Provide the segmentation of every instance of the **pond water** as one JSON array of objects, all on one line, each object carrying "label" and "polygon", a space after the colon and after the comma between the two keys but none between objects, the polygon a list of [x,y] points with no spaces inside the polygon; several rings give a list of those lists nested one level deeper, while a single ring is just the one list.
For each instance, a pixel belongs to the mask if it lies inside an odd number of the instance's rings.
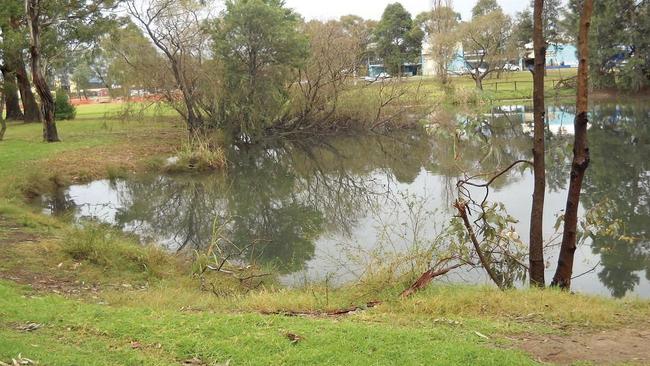
[{"label": "pond water", "polygon": [[[229,158],[231,165],[227,173],[203,174],[145,175],[117,181],[102,180],[83,185],[75,185],[43,198],[41,203],[49,213],[71,215],[77,219],[90,218],[111,224],[175,251],[202,250],[219,238],[219,242],[243,249],[243,260],[275,266],[282,275],[281,280],[288,284],[327,279],[339,283],[355,279],[362,274],[362,258],[378,248],[398,252],[431,240],[454,215],[452,204],[456,195],[456,181],[466,173],[493,172],[518,159],[530,159],[532,110],[525,106],[504,106],[478,115],[452,114],[436,117],[445,124],[466,126],[457,130],[431,125],[427,132],[412,132],[381,136],[343,137],[230,151]],[[577,249],[574,274],[589,272],[573,280],[573,291],[620,297],[628,295],[650,298],[650,108],[647,103],[596,103],[592,106],[589,133],[592,160],[584,184],[581,214],[607,200],[609,213],[622,223],[621,233],[613,236],[594,234]],[[549,135],[545,235],[552,238],[557,216],[565,206],[574,113],[572,105],[552,105],[547,112]],[[515,169],[495,182],[488,200],[503,202],[509,213],[521,221],[514,226],[521,237],[527,240],[533,182],[531,170]],[[482,272],[457,270],[441,281],[488,283]],[[551,279],[555,268],[557,248],[548,251],[547,281]]]}]

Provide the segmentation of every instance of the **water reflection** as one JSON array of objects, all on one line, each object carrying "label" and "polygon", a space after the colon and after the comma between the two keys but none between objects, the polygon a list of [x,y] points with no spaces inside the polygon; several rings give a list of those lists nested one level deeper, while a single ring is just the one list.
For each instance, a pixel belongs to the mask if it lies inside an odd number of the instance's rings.
[{"label": "water reflection", "polygon": [[[531,158],[531,134],[532,111],[527,106],[504,106],[480,114],[452,116],[441,124],[460,128],[431,127],[430,135],[420,132],[399,133],[389,136],[340,137],[326,140],[259,147],[230,152],[231,166],[226,174],[198,175],[140,176],[117,182],[100,181],[87,186],[74,186],[49,198],[44,205],[53,213],[74,211],[75,217],[94,217],[179,251],[201,250],[219,240],[223,250],[236,252],[245,247],[242,260],[273,265],[289,277],[297,273],[316,280],[340,268],[329,266],[327,259],[338,255],[342,245],[354,244],[371,249],[385,232],[379,225],[406,225],[397,212],[408,203],[406,197],[419,197],[431,211],[439,210],[443,213],[423,229],[423,235],[434,235],[434,225],[448,220],[457,180],[464,175],[497,171],[515,160]],[[596,266],[596,271],[575,280],[574,287],[579,290],[619,297],[631,293],[650,297],[650,244],[647,227],[650,223],[650,173],[647,158],[650,154],[650,108],[642,105],[596,104],[591,113],[590,139],[592,160],[584,185],[583,213],[607,199],[613,203],[611,216],[624,223],[623,234],[614,238],[593,236],[585,250],[579,252],[576,273]],[[552,233],[555,217],[564,207],[571,154],[573,106],[549,106],[547,113],[547,173],[548,187],[545,229],[547,237]],[[532,178],[529,170],[519,169],[497,180],[491,198],[505,203],[510,213],[523,220],[515,229],[527,234]],[[403,247],[410,245],[409,239],[401,238]],[[554,253],[549,253],[549,262],[555,263]]]}]

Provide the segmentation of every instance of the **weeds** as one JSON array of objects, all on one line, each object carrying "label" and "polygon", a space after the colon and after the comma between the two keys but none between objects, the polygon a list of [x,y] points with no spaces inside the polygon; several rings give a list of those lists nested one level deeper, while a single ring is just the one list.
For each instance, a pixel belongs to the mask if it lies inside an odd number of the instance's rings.
[{"label": "weeds", "polygon": [[181,170],[186,169],[191,169],[199,171],[205,171],[222,169],[226,167],[227,161],[226,156],[218,137],[205,135],[201,136],[197,135],[190,138],[182,145],[177,154],[177,160],[171,170],[175,167]]},{"label": "weeds", "polygon": [[85,261],[103,268],[118,271],[126,271],[143,274],[155,278],[161,278],[175,269],[176,263],[175,258],[163,250],[153,245],[140,245],[132,238],[108,226],[94,223],[86,223],[81,227],[68,230],[61,242],[62,251],[71,258],[77,261]]}]

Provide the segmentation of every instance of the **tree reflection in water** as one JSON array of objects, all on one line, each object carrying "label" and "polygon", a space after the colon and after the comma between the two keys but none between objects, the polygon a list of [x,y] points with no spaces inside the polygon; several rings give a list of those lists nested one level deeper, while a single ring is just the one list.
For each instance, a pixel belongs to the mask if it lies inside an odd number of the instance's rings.
[{"label": "tree reflection in water", "polygon": [[[223,250],[237,252],[237,248],[247,248],[241,260],[273,265],[285,274],[305,269],[306,263],[315,258],[317,243],[324,238],[336,236],[370,243],[377,238],[359,228],[361,221],[374,214],[393,215],[406,196],[417,193],[434,195],[431,209],[448,209],[453,201],[456,182],[464,173],[494,172],[519,159],[531,159],[531,139],[527,125],[528,109],[518,106],[515,111],[502,108],[476,115],[451,117],[447,127],[432,129],[430,135],[417,131],[396,133],[389,136],[342,137],[244,148],[229,153],[230,168],[225,173],[140,176],[117,182],[110,190],[119,196],[109,222],[157,241],[173,250],[188,251],[205,249],[219,237]],[[612,204],[610,216],[623,222],[622,233],[615,238],[593,235],[591,246],[593,253],[600,258],[601,266],[592,281],[601,281],[617,298],[637,288],[643,276],[650,280],[650,243],[648,229],[650,221],[650,119],[648,106],[595,104],[589,129],[592,160],[584,185],[583,208],[588,211],[608,198]],[[548,112],[547,182],[549,195],[563,200],[568,178],[571,143],[572,106],[550,106]],[[65,189],[44,202],[51,212],[69,212],[72,207],[78,218],[83,214],[78,202]],[[507,192],[511,189],[522,189],[530,177],[530,171],[514,170],[493,183],[494,191]],[[510,207],[522,206],[521,197],[504,197],[504,203]],[[433,191],[422,193],[420,187],[428,184]]]},{"label": "tree reflection in water", "polygon": [[217,233],[231,248],[220,248],[237,252],[241,248],[247,248],[242,259],[262,264],[273,264],[284,274],[302,270],[315,253],[315,241],[325,232],[349,233],[358,216],[393,187],[396,181],[409,183],[417,176],[430,154],[426,137],[409,134],[389,137],[342,138],[316,145],[288,143],[279,146],[253,147],[231,153],[229,157],[231,164],[226,174],[202,175],[198,174],[143,177],[126,181],[120,193],[123,209],[117,213],[117,223],[123,227],[142,223],[145,232],[162,239],[172,250],[203,250],[213,242]]}]

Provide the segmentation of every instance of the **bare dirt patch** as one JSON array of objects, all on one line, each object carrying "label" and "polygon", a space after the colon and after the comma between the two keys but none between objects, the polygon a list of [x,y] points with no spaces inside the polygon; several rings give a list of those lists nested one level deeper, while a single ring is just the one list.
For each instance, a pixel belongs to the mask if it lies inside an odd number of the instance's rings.
[{"label": "bare dirt patch", "polygon": [[1,215],[0,216],[0,279],[9,280],[24,285],[29,285],[36,291],[43,291],[71,295],[90,292],[95,293],[100,289],[95,285],[90,285],[74,279],[74,276],[67,273],[61,274],[52,269],[47,270],[44,266],[42,271],[34,271],[29,268],[23,268],[16,263],[15,259],[17,248],[33,247],[42,238],[34,234],[25,231],[24,227],[13,221]]},{"label": "bare dirt patch", "polygon": [[44,171],[56,172],[61,176],[69,178],[72,184],[105,177],[108,169],[118,167],[131,172],[139,171],[143,168],[142,163],[152,157],[168,155],[177,150],[180,144],[182,134],[174,129],[169,131],[141,131],[126,133],[117,133],[112,137],[121,142],[73,150],[59,153],[56,157],[35,163]]},{"label": "bare dirt patch", "polygon": [[646,365],[650,364],[650,324],[633,328],[621,328],[589,333],[573,333],[566,335],[528,335],[524,337],[517,337],[516,345],[533,356],[538,361],[565,365],[581,361],[591,362],[598,365],[607,365],[624,363],[631,364]]},{"label": "bare dirt patch", "polygon": [[5,245],[7,245],[25,242],[33,242],[37,240],[37,236],[30,233],[26,233],[23,228],[19,225],[9,220],[5,216],[0,215],[0,249]]}]

